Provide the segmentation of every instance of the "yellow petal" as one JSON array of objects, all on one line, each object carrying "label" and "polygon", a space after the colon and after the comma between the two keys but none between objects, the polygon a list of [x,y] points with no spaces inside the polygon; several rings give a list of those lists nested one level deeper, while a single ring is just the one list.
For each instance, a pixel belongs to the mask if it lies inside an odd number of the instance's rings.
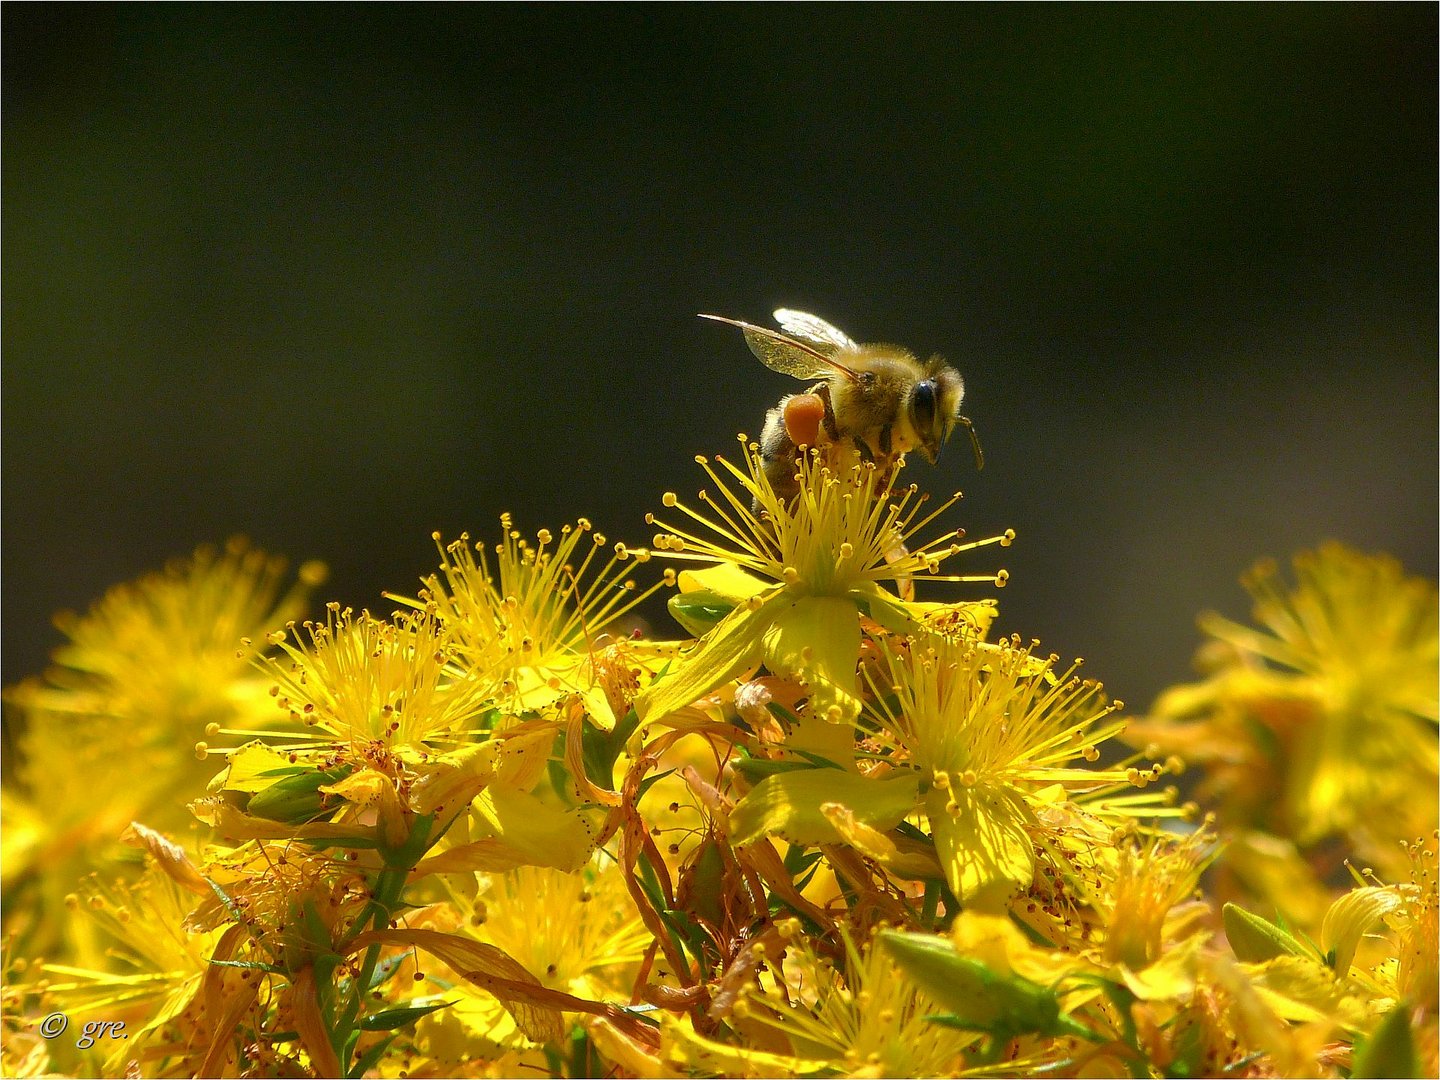
[{"label": "yellow petal", "polygon": [[707,591],[738,603],[774,587],[775,582],[753,576],[731,563],[720,563],[713,566],[697,570],[686,570],[679,573],[678,578],[679,592],[684,593]]},{"label": "yellow petal", "polygon": [[983,909],[997,908],[1032,882],[1034,870],[1033,843],[1026,828],[1032,817],[1021,794],[1003,788],[986,786],[967,788],[957,784],[952,790],[933,788],[925,800],[939,857],[951,889],[959,899]]},{"label": "yellow petal", "polygon": [[480,839],[496,838],[514,853],[516,865],[534,865],[551,867],[567,872],[574,872],[587,861],[594,848],[593,828],[581,813],[557,808],[525,792],[492,786],[475,800],[474,808],[479,824]]},{"label": "yellow petal", "polygon": [[257,741],[246,744],[229,756],[228,768],[217,776],[210,786],[211,791],[228,790],[255,793],[271,786],[279,777],[295,771],[295,766],[288,757]]},{"label": "yellow petal", "polygon": [[809,688],[812,714],[833,723],[852,724],[861,709],[856,673],[861,641],[858,612],[852,600],[834,597],[804,597],[790,601],[781,597],[782,602],[764,639],[764,661],[773,673],[803,680]]},{"label": "yellow petal", "polygon": [[[318,1000],[313,968],[307,967],[295,976],[290,996],[291,1013],[300,1042],[310,1057],[314,1073],[318,1076],[341,1076],[340,1064],[329,1036],[329,1029],[324,1020]],[[254,987],[260,986],[257,979]]]},{"label": "yellow petal", "polygon": [[[855,774],[833,769],[808,769],[779,773],[766,778],[744,797],[729,814],[731,842],[741,846],[773,833],[795,844],[835,843],[844,839],[832,819],[843,809],[857,822],[883,831],[893,828],[917,807],[919,774],[907,773],[884,780],[872,780]],[[831,808],[829,817],[821,808],[828,804]]]},{"label": "yellow petal", "polygon": [[1402,906],[1404,902],[1398,891],[1391,887],[1364,887],[1353,889],[1335,901],[1326,913],[1320,933],[1321,948],[1336,955],[1332,969],[1343,979],[1349,972],[1354,954],[1363,935],[1385,915]]},{"label": "yellow petal", "polygon": [[787,602],[784,594],[778,594],[753,611],[742,605],[725,617],[696,647],[636,698],[634,704],[639,719],[643,722],[661,717],[689,705],[758,662],[764,633],[777,604]]},{"label": "yellow petal", "polygon": [[1129,990],[1141,1000],[1177,1002],[1187,998],[1194,991],[1196,958],[1205,942],[1205,935],[1194,935],[1172,947],[1154,962],[1137,971],[1121,964],[1120,975]]},{"label": "yellow petal", "polygon": [[297,825],[248,815],[227,802],[221,797],[210,796],[190,802],[189,809],[197,819],[215,828],[218,834],[231,840],[277,839],[373,840],[375,833],[374,827],[349,823],[311,822]]},{"label": "yellow petal", "polygon": [[821,805],[820,812],[834,826],[842,841],[868,857],[872,858],[899,876],[914,879],[940,878],[943,872],[932,848],[913,839],[902,837],[893,837],[860,821],[851,808],[838,803],[828,802]]},{"label": "yellow petal", "polygon": [[210,885],[190,861],[185,850],[157,831],[149,828],[138,822],[132,822],[120,839],[126,844],[145,848],[155,858],[157,867],[183,887],[200,895],[209,897],[212,893]]},{"label": "yellow petal", "polygon": [[432,814],[453,816],[457,809],[468,805],[473,798],[490,783],[494,776],[498,745],[493,740],[432,758],[429,762],[414,766],[417,777],[411,787],[409,803],[412,810],[422,816]]},{"label": "yellow petal", "polygon": [[[526,1035],[538,1042],[558,1042],[564,1033],[561,1010],[541,1003],[546,991],[539,979],[501,949],[475,940],[428,929],[407,928],[368,932],[351,941],[352,952],[377,944],[417,947],[431,954],[473,984],[492,993],[504,1003]],[[338,1072],[323,1072],[318,1075],[337,1076]],[[560,997],[552,992],[549,997]]]}]

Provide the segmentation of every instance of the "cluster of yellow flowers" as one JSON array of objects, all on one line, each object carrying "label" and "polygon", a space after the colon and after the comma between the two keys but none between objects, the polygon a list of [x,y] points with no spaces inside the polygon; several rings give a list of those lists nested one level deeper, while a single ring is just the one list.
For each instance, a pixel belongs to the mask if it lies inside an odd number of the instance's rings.
[{"label": "cluster of yellow flowers", "polygon": [[[1003,587],[1003,569],[954,568],[1014,533],[973,541],[939,522],[952,508],[867,467],[803,458],[794,500],[776,495],[753,444],[741,439],[739,462],[700,459],[709,484],[692,506],[667,493],[648,547],[613,546],[586,521],[528,538],[503,517],[500,544],[438,541],[440,566],[386,618],[329,605],[319,621],[296,622],[324,570],[308,563],[288,587],[282,564],[237,542],[111,592],[84,617],[66,617],[53,670],[6,692],[21,760],[4,791],[3,1071],[6,1075],[265,1076],[1342,1076],[1433,1075],[1437,1067],[1436,591],[1392,563],[1331,545],[1297,559],[1293,589],[1266,566],[1253,577],[1261,631],[1210,618],[1206,681],[1170,690],[1144,719],[1030,641],[991,637],[994,599],[917,600],[920,581]],[[685,640],[655,641],[633,631],[636,605],[663,587]],[[1189,766],[1206,817],[1164,780]]]}]

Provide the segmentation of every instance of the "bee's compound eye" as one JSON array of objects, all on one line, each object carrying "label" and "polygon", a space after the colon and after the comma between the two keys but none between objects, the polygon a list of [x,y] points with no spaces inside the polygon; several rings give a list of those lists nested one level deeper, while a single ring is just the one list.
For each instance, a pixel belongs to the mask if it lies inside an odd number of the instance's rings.
[{"label": "bee's compound eye", "polygon": [[912,420],[917,431],[923,434],[929,434],[934,426],[936,414],[936,386],[933,380],[926,379],[917,383],[914,388],[911,400]]}]

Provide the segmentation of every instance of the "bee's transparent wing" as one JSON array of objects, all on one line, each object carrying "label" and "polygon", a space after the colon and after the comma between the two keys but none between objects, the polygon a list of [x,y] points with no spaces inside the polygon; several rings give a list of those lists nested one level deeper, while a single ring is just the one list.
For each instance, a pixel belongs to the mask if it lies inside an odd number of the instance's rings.
[{"label": "bee's transparent wing", "polygon": [[722,316],[703,314],[700,317],[732,325],[741,329],[753,354],[772,370],[804,380],[829,378],[838,371],[852,378],[857,377],[851,369],[832,360],[823,347],[791,338],[772,330]]},{"label": "bee's transparent wing", "polygon": [[856,344],[847,334],[815,315],[791,309],[777,309],[772,315],[786,334],[815,346],[827,355],[842,349],[855,348]]}]

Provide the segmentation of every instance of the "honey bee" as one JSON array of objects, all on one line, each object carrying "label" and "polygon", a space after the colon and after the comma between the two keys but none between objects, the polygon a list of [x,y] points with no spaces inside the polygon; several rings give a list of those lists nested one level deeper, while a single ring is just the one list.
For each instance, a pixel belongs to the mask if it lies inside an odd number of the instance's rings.
[{"label": "honey bee", "polygon": [[784,333],[717,315],[700,316],[740,328],[753,354],[770,369],[804,380],[820,379],[804,393],[788,395],[768,411],[759,444],[765,472],[775,492],[787,501],[798,492],[795,463],[801,447],[815,448],[833,459],[835,450],[847,448],[888,475],[902,454],[917,449],[933,464],[957,423],[967,427],[978,468],[983,468],[984,456],[971,421],[958,413],[965,388],[960,374],[937,355],[923,362],[906,349],[894,345],[857,343],[842,331],[812,314],[781,308],[772,314]]}]

